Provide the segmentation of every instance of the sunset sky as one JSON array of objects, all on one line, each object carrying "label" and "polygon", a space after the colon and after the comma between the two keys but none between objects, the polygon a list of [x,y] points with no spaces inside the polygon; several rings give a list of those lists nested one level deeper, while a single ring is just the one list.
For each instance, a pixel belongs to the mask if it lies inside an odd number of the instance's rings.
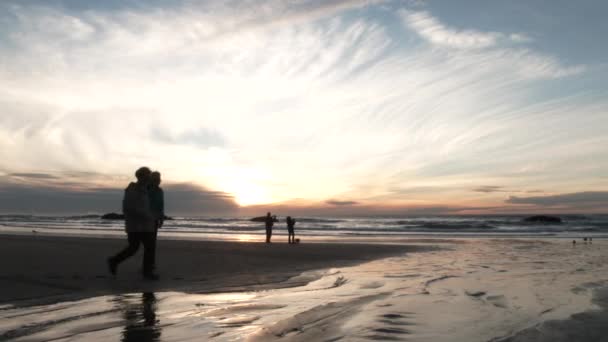
[{"label": "sunset sky", "polygon": [[104,212],[119,209],[121,192],[142,164],[162,171],[170,211],[206,215],[235,211],[253,205],[251,211],[275,208],[313,214],[447,214],[541,212],[608,212],[608,20],[608,1],[420,1],[315,1],[311,0],[189,1],[7,1],[0,2],[0,213]]}]

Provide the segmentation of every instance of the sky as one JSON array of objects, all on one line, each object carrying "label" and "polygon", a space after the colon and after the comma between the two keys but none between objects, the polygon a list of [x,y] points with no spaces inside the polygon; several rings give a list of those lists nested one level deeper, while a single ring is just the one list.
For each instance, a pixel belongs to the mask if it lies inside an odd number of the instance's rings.
[{"label": "sky", "polygon": [[608,198],[608,47],[606,43],[608,2],[602,1],[445,1],[425,0],[396,1],[324,0],[168,1],[4,0],[0,5],[0,213],[87,213],[119,210],[122,192],[139,166],[146,165],[162,173],[169,212],[199,215],[264,212],[268,209],[312,215],[552,213],[607,213]]}]

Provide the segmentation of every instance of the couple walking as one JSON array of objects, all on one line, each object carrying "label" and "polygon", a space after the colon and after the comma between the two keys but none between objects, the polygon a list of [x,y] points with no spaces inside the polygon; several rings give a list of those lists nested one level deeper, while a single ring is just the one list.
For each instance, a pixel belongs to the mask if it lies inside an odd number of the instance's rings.
[{"label": "couple walking", "polygon": [[125,191],[123,201],[123,213],[125,217],[125,229],[127,233],[128,241],[128,246],[120,252],[108,259],[108,264],[110,272],[115,275],[119,264],[136,253],[140,245],[143,245],[144,251],[142,272],[145,279],[152,280],[158,280],[158,275],[154,273],[155,265],[155,254],[158,229],[163,226],[164,216],[164,196],[162,188],[160,188],[161,176],[159,172],[153,172],[147,167],[142,167],[137,170],[135,174],[137,182],[129,184]]}]

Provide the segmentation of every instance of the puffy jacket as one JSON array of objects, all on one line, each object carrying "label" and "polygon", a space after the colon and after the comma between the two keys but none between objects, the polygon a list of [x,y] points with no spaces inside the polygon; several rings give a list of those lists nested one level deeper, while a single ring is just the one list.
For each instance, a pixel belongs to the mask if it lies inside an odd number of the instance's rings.
[{"label": "puffy jacket", "polygon": [[146,187],[136,183],[130,183],[128,187],[125,190],[123,201],[123,212],[125,216],[125,228],[126,232],[154,232],[155,228],[154,217],[150,208],[149,196]]}]

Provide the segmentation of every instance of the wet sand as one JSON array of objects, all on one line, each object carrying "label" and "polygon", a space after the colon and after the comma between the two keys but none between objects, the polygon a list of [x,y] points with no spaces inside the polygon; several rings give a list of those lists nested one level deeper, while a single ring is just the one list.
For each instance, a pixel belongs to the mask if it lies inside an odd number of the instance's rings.
[{"label": "wet sand", "polygon": [[[608,241],[598,240],[591,244],[572,244],[566,239],[487,239],[471,238],[450,240],[414,240],[416,245],[442,246],[438,248],[406,246],[336,245],[285,246],[247,243],[230,248],[231,244],[181,241],[175,244],[175,253],[194,254],[182,250],[190,246],[207,246],[206,257],[211,264],[226,265],[226,269],[216,269],[215,278],[202,280],[197,286],[203,293],[182,292],[176,280],[152,289],[132,277],[138,270],[134,263],[126,276],[137,283],[123,283],[122,279],[102,279],[98,284],[119,284],[105,295],[70,301],[59,301],[33,306],[0,305],[0,339],[22,341],[73,340],[100,341],[199,341],[410,341],[421,342],[454,341],[521,342],[544,341],[608,341]],[[297,264],[300,256],[309,261],[303,268],[318,265],[290,278],[268,276],[258,283],[243,286],[243,279],[252,279],[248,266],[276,262],[267,268],[269,274],[282,274],[288,264]],[[239,251],[242,264],[225,256],[226,248]],[[121,244],[95,240],[89,245],[114,246]],[[244,271],[242,279],[226,273],[231,269]],[[304,247],[299,252],[292,252],[291,247]],[[93,277],[85,282],[92,284],[99,281]],[[197,283],[187,279],[189,286]],[[121,292],[123,288],[137,290]]]},{"label": "wet sand", "polygon": [[117,293],[152,291],[216,292],[224,292],[295,286],[304,284],[312,279],[292,278],[305,271],[350,265],[412,251],[428,250],[429,247],[399,245],[343,244],[305,243],[293,245],[278,241],[271,244],[255,242],[230,242],[179,240],[159,240],[157,248],[157,268],[162,280],[155,282],[142,280],[140,271],[143,251],[141,247],[137,254],[120,265],[116,278],[109,274],[106,259],[126,246],[126,239],[82,238],[37,235],[25,236],[3,235],[0,240],[0,304],[12,303],[22,305],[33,303],[47,302]]}]

